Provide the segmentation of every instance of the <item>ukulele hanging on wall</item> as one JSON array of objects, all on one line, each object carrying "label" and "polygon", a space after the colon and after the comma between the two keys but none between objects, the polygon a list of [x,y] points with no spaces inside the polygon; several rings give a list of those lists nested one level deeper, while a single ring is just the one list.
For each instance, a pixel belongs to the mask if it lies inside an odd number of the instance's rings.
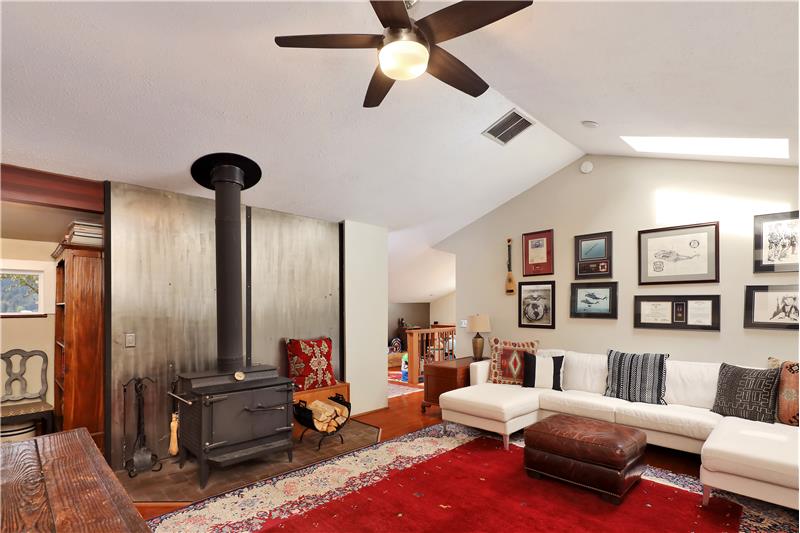
[{"label": "ukulele hanging on wall", "polygon": [[507,237],[507,272],[505,282],[505,292],[507,295],[511,295],[515,294],[516,290],[516,283],[512,272],[511,253],[511,247],[512,239]]}]

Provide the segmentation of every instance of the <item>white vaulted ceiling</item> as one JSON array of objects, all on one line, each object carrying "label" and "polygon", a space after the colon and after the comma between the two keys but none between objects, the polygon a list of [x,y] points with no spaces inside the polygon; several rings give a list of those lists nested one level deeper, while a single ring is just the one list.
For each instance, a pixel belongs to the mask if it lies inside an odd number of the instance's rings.
[{"label": "white vaulted ceiling", "polygon": [[[725,3],[539,3],[507,19],[443,44],[493,86],[475,100],[426,75],[415,81],[397,83],[378,109],[360,107],[377,58],[375,51],[279,49],[272,40],[276,35],[343,32],[378,33],[380,25],[367,2],[163,3],[4,3],[2,16],[2,161],[77,176],[126,182],[208,197],[191,179],[187,170],[196,157],[212,151],[235,151],[256,159],[265,172],[261,183],[243,195],[247,204],[330,220],[352,219],[390,228],[390,298],[394,301],[427,301],[453,290],[455,260],[430,246],[538,182],[586,152],[633,155],[618,135],[668,135],[786,137],[792,139],[792,162],[797,162],[797,4]],[[515,106],[536,119],[537,124],[503,148],[480,135],[488,125]],[[417,19],[447,4],[421,0],[410,13]],[[586,119],[599,121],[599,129],[586,131],[579,123]]]}]

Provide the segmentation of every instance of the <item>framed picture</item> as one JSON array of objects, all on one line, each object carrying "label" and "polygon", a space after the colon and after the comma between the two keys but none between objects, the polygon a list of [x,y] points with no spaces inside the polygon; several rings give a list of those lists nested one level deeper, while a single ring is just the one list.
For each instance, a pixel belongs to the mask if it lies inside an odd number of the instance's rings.
[{"label": "framed picture", "polygon": [[604,318],[617,319],[617,282],[602,282],[600,283],[571,283],[570,312],[570,318]]},{"label": "framed picture", "polygon": [[518,282],[518,327],[555,329],[555,281],[545,281],[541,282]]},{"label": "framed picture", "polygon": [[702,295],[666,296],[658,295],[656,296],[634,296],[634,328],[671,329],[699,330],[720,331],[720,295]]},{"label": "framed picture", "polygon": [[770,286],[745,286],[744,328],[783,329],[798,330],[798,285],[774,285]]},{"label": "framed picture", "polygon": [[754,216],[754,272],[798,272],[798,211],[761,215]]},{"label": "framed picture", "polygon": [[553,249],[553,229],[528,233],[522,235],[523,253],[523,276],[548,275],[554,273]]},{"label": "framed picture", "polygon": [[591,234],[575,236],[575,279],[604,278],[612,278],[612,232],[603,232]]},{"label": "framed picture", "polygon": [[638,231],[639,285],[685,283],[719,282],[719,222],[706,223]]}]

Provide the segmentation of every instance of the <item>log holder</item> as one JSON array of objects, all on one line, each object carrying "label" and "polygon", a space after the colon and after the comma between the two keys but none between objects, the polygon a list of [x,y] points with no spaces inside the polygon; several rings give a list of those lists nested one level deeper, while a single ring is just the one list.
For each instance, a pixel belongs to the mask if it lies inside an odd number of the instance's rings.
[{"label": "log holder", "polygon": [[318,452],[323,442],[326,438],[339,435],[341,444],[345,442],[340,432],[350,419],[351,411],[351,403],[346,400],[342,394],[338,393],[328,399],[341,405],[348,409],[348,414],[345,421],[334,431],[330,432],[322,432],[318,430],[314,424],[312,411],[308,408],[305,400],[301,400],[293,405],[293,410],[295,418],[304,428],[299,440],[301,443],[305,434],[309,429],[320,434],[321,436],[318,443]]}]

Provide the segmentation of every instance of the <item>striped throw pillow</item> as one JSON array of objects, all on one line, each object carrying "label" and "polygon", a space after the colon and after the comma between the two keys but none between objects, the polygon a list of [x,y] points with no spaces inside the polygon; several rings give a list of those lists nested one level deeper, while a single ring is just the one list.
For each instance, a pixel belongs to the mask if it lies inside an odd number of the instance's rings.
[{"label": "striped throw pillow", "polygon": [[522,386],[558,390],[563,390],[561,385],[564,356],[539,356],[526,352],[524,357],[523,381]]},{"label": "striped throw pillow", "polygon": [[667,404],[664,398],[666,386],[666,364],[669,354],[642,353],[642,354],[621,352],[613,350],[608,350],[608,375],[605,396],[618,398],[634,402],[657,404]]}]

